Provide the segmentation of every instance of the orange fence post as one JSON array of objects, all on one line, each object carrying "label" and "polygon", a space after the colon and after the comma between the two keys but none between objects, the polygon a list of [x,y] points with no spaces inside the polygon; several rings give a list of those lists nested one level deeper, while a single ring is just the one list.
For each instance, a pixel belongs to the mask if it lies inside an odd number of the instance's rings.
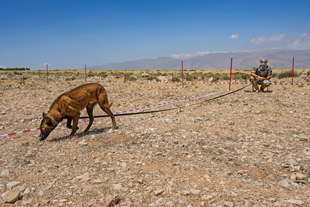
[{"label": "orange fence post", "polygon": [[293,85],[294,71],[294,58],[293,56],[292,69],[292,85]]},{"label": "orange fence post", "polygon": [[231,58],[230,71],[230,77],[229,88],[229,92],[231,89],[231,82],[232,68],[232,64],[233,58]]},{"label": "orange fence post", "polygon": [[86,63],[85,65],[85,82],[87,82],[87,78],[86,67]]},{"label": "orange fence post", "polygon": [[47,77],[47,85],[48,83],[48,64],[46,64]]}]

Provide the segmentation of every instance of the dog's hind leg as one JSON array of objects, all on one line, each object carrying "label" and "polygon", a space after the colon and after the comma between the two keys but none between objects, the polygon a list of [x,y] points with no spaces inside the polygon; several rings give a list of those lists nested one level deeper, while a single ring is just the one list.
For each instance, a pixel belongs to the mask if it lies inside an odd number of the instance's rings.
[{"label": "dog's hind leg", "polygon": [[90,127],[91,127],[94,120],[93,117],[93,109],[96,104],[97,103],[91,103],[93,104],[88,104],[86,110],[87,108],[87,112],[89,117],[89,124],[85,130],[83,131],[85,132],[89,131]]},{"label": "dog's hind leg", "polygon": [[111,118],[112,120],[113,128],[116,129],[117,127],[116,125],[115,118],[114,114],[111,112],[110,107],[113,104],[109,105],[108,100],[107,94],[106,93],[102,93],[98,95],[98,103],[102,110],[106,112]]},{"label": "dog's hind leg", "polygon": [[111,111],[110,109],[110,105],[107,103],[106,103],[102,105],[99,104],[103,111],[104,111],[111,117],[113,126],[113,129],[116,129],[117,128],[115,120],[115,116],[114,115]]}]

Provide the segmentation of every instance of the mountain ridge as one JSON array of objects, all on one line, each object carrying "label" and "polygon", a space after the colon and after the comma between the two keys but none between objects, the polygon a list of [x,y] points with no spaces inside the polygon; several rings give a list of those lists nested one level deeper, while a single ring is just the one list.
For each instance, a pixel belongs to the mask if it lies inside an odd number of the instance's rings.
[{"label": "mountain ridge", "polygon": [[89,67],[90,70],[176,70],[181,69],[181,61],[183,59],[184,69],[226,69],[230,68],[231,56],[233,59],[233,69],[250,69],[259,64],[259,60],[263,57],[269,59],[268,65],[274,68],[281,69],[292,68],[292,58],[295,57],[295,61],[294,68],[310,68],[310,50],[292,50],[276,48],[267,48],[262,50],[250,51],[231,51],[233,52],[223,51],[197,52],[196,53],[175,55],[159,57],[151,59],[143,59],[130,61],[119,63],[111,63]]}]

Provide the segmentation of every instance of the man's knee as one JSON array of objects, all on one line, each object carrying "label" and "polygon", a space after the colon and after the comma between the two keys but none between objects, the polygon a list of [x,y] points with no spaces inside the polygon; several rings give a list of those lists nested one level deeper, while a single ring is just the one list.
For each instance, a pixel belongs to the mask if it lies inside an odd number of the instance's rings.
[{"label": "man's knee", "polygon": [[269,80],[265,80],[264,79],[263,84],[265,87],[269,87],[271,85],[271,81]]},{"label": "man's knee", "polygon": [[255,78],[251,76],[250,78],[250,82],[253,82],[251,83],[255,82]]}]

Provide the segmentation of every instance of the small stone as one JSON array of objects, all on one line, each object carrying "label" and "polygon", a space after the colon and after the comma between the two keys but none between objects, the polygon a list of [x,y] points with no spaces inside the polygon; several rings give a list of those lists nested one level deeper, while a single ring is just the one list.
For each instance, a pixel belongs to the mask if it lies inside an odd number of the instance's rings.
[{"label": "small stone", "polygon": [[81,146],[87,146],[89,144],[85,141],[87,140],[83,140],[79,142],[78,145]]},{"label": "small stone", "polygon": [[165,206],[170,207],[176,206],[174,204],[174,202],[170,201],[169,201],[165,204]]},{"label": "small stone", "polygon": [[293,181],[297,180],[296,179],[296,175],[295,174],[291,174],[290,180],[291,179]]},{"label": "small stone", "polygon": [[154,191],[154,192],[156,196],[160,195],[165,191],[161,190],[156,190],[158,191]]},{"label": "small stone", "polygon": [[119,196],[115,196],[114,198],[110,200],[107,204],[107,207],[112,207],[118,204],[120,201],[121,200]]},{"label": "small stone", "polygon": [[309,138],[305,135],[299,135],[298,139],[301,141],[307,141],[308,139]]},{"label": "small stone", "polygon": [[22,204],[26,206],[31,204],[33,200],[32,198],[25,199],[23,198]]},{"label": "small stone", "polygon": [[79,176],[75,176],[77,177],[75,178],[79,180],[84,178],[85,177],[89,177],[89,173],[88,172],[84,174]]},{"label": "small stone", "polygon": [[91,182],[94,184],[98,184],[103,183],[105,182],[99,179],[96,179]]},{"label": "small stone", "polygon": [[300,173],[296,173],[296,179],[299,180],[304,180],[306,177],[306,175]]},{"label": "small stone", "polygon": [[118,191],[122,190],[123,187],[122,184],[113,184],[112,187],[113,185],[113,189]]},{"label": "small stone", "polygon": [[162,198],[160,198],[155,202],[159,205],[162,205],[160,204],[164,202],[164,199]]},{"label": "small stone", "polygon": [[126,168],[127,164],[125,163],[121,163],[120,166],[124,168]]},{"label": "small stone", "polygon": [[4,170],[3,169],[0,175],[1,176],[9,176],[9,170],[7,169]]},{"label": "small stone", "polygon": [[276,148],[282,150],[284,147],[280,145],[275,145]]},{"label": "small stone", "polygon": [[286,163],[293,165],[293,166],[298,164],[295,159],[290,159],[286,161],[288,162]]},{"label": "small stone", "polygon": [[86,176],[85,176],[79,181],[82,182],[88,182],[90,179],[90,177]]},{"label": "small stone", "polygon": [[194,195],[199,195],[201,192],[201,190],[194,189],[190,189],[190,193]]},{"label": "small stone", "polygon": [[269,198],[268,201],[271,202],[276,202],[276,198]]},{"label": "small stone", "polygon": [[211,147],[209,146],[203,146],[204,149],[207,150],[211,149]]},{"label": "small stone", "polygon": [[3,196],[3,201],[7,202],[8,203],[14,203],[18,200],[20,196],[20,192],[16,189],[14,189],[5,194],[4,198]]},{"label": "small stone", "polygon": [[234,125],[235,124],[232,120],[231,122],[230,120],[229,125]]},{"label": "small stone", "polygon": [[305,184],[308,183],[304,180],[295,180],[295,183],[300,183]]},{"label": "small stone", "polygon": [[283,205],[278,201],[276,201],[273,206],[276,207],[282,207]]},{"label": "small stone", "polygon": [[234,205],[232,202],[224,201],[224,205],[228,207],[233,207]]},{"label": "small stone", "polygon": [[285,188],[288,188],[289,186],[289,185],[288,181],[284,179],[284,180],[279,181],[278,184],[279,185]]},{"label": "small stone", "polygon": [[300,206],[304,204],[304,202],[303,201],[290,199],[291,200],[284,200],[284,202],[285,202],[298,205]]},{"label": "small stone", "polygon": [[12,188],[20,184],[20,182],[14,181],[15,182],[11,182],[6,185],[7,188],[11,190]]},{"label": "small stone", "polygon": [[186,190],[181,193],[184,195],[190,195],[190,191],[186,191]]},{"label": "small stone", "polygon": [[63,199],[59,200],[59,203],[63,203],[67,201],[66,199]]},{"label": "small stone", "polygon": [[31,191],[30,188],[26,188],[24,192],[22,193],[25,195],[30,194]]}]

